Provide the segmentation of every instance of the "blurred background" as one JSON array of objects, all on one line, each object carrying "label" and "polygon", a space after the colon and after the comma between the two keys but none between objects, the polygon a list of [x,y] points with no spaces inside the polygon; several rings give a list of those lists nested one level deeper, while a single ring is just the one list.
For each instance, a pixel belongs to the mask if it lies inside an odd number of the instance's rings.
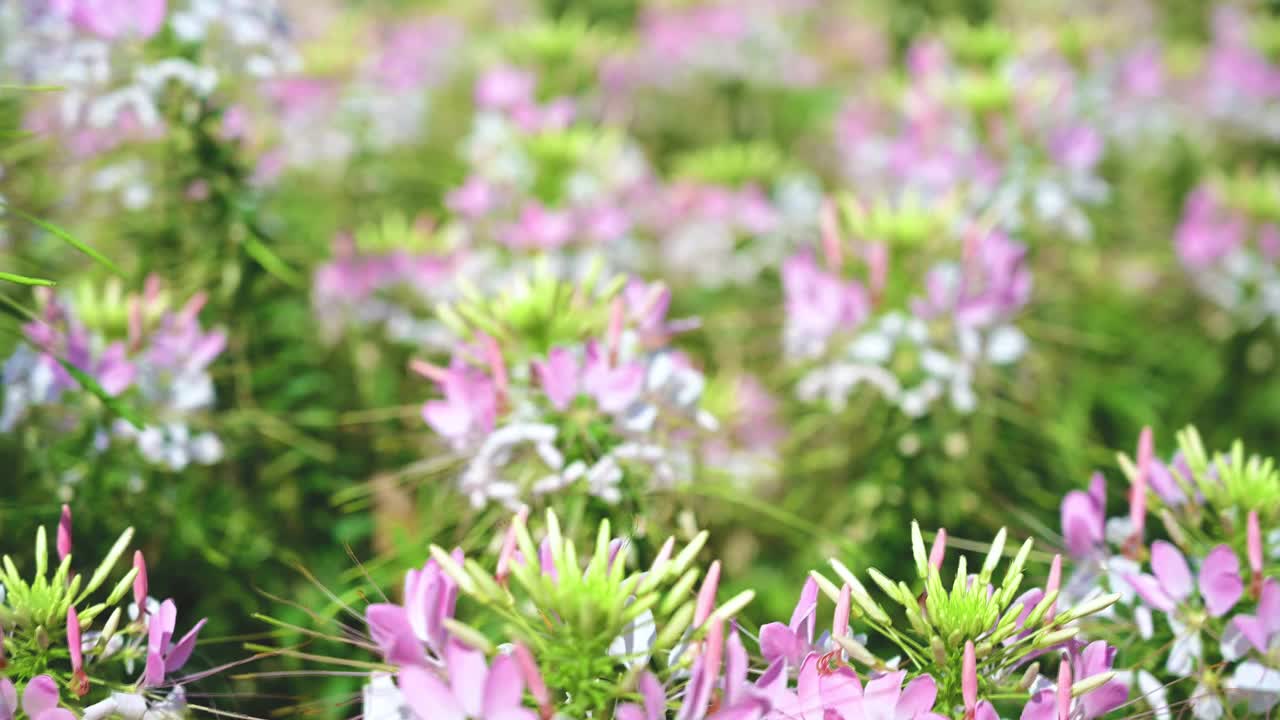
[{"label": "blurred background", "polygon": [[[1280,174],[1280,6],[1274,3],[733,0],[476,0],[472,2],[205,0],[123,3],[122,14],[79,20],[43,0],[0,3],[0,257],[5,399],[0,418],[0,537],[17,560],[32,554],[27,539],[71,505],[77,546],[104,547],[128,524],[149,559],[152,591],[173,597],[186,617],[210,617],[196,660],[210,667],[251,656],[253,647],[315,642],[253,617],[258,612],[303,627],[340,613],[335,596],[357,607],[424,561],[428,542],[486,552],[513,504],[458,480],[476,453],[423,414],[448,391],[410,361],[447,367],[459,348],[455,304],[520,292],[539,261],[572,283],[593,272],[664,284],[661,347],[697,376],[695,403],[716,421],[664,436],[676,470],[668,483],[649,470],[627,475],[620,492],[519,490],[518,499],[568,514],[572,533],[607,515],[639,539],[710,529],[730,587],[758,590],[747,615],[760,622],[788,617],[805,571],[838,554],[854,567],[906,568],[909,521],[981,544],[1000,527],[1059,546],[1058,502],[1100,469],[1123,491],[1114,453],[1132,453],[1140,427],[1153,426],[1159,453],[1169,455],[1174,431],[1194,422],[1212,447],[1240,438],[1265,453],[1280,435]],[[276,656],[205,683],[211,702],[232,712],[351,715],[349,678],[231,677],[301,666]]]}]

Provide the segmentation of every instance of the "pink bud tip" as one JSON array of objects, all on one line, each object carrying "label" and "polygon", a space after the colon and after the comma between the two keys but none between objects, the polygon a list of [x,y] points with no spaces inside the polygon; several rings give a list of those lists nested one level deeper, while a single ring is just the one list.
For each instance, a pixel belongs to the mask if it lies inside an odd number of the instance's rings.
[{"label": "pink bud tip", "polygon": [[69,506],[64,504],[62,507],[56,540],[56,547],[60,561],[70,554],[72,549],[72,518]]},{"label": "pink bud tip", "polygon": [[1250,511],[1247,517],[1247,552],[1251,573],[1250,589],[1252,594],[1255,598],[1261,595],[1263,576],[1263,544],[1259,518],[1256,511]]},{"label": "pink bud tip", "polygon": [[971,715],[976,710],[978,690],[978,683],[975,648],[972,641],[966,641],[963,657],[962,674],[962,695],[967,715]]},{"label": "pink bud tip", "polygon": [[1060,665],[1057,692],[1057,720],[1069,720],[1071,704],[1073,679],[1070,661],[1064,657]]},{"label": "pink bud tip", "polygon": [[134,553],[133,565],[138,571],[133,584],[133,595],[135,603],[138,607],[140,616],[145,615],[147,611],[146,604],[148,589],[147,570],[143,553],[139,550]]},{"label": "pink bud tip", "polygon": [[75,607],[69,607],[67,611],[66,628],[68,646],[73,672],[81,672],[83,665],[83,656],[80,623]]},{"label": "pink bud tip", "polygon": [[937,569],[941,569],[945,553],[947,538],[947,533],[945,528],[940,528],[937,533],[931,547],[928,561],[930,565]]},{"label": "pink bud tip", "polygon": [[409,369],[414,372],[441,385],[445,384],[449,376],[448,371],[433,364],[416,358],[409,361]]},{"label": "pink bud tip", "polygon": [[1248,512],[1247,521],[1247,551],[1250,568],[1253,574],[1260,575],[1263,569],[1263,545],[1259,518],[1256,510]]},{"label": "pink bud tip", "polygon": [[697,598],[693,623],[694,627],[700,627],[713,612],[721,568],[719,560],[713,562],[708,571],[705,579]]},{"label": "pink bud tip", "polygon": [[1144,536],[1147,496],[1147,488],[1151,466],[1154,454],[1153,435],[1150,427],[1145,427],[1140,434],[1138,450],[1138,463],[1137,472],[1131,489],[1130,504],[1130,517],[1134,542],[1141,543]]},{"label": "pink bud tip", "polygon": [[[1062,559],[1060,554],[1055,554],[1051,566],[1044,593],[1048,594],[1060,589],[1062,572]],[[1056,611],[1056,600],[1046,614],[1046,619],[1052,619]]]},{"label": "pink bud tip", "polygon": [[528,506],[522,506],[507,529],[503,544],[498,559],[495,575],[498,582],[504,584],[509,574],[510,566],[516,550],[516,531],[517,523],[523,523],[527,521],[529,514]]}]

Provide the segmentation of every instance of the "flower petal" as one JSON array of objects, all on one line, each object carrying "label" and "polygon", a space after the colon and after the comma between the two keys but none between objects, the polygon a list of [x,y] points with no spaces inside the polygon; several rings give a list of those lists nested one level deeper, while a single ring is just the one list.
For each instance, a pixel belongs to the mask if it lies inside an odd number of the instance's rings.
[{"label": "flower petal", "polygon": [[1199,588],[1209,614],[1214,617],[1220,617],[1227,613],[1238,601],[1243,594],[1244,586],[1239,570],[1240,566],[1239,559],[1233,550],[1227,545],[1219,545],[1209,552],[1204,560],[1199,573]]},{"label": "flower petal", "polygon": [[937,693],[936,683],[930,675],[920,675],[907,684],[898,700],[895,716],[897,720],[911,720],[932,710],[936,701]]},{"label": "flower petal", "polygon": [[165,659],[165,670],[166,674],[174,672],[182,668],[189,659],[195,648],[198,636],[200,631],[208,620],[203,618],[174,645]]},{"label": "flower petal", "polygon": [[22,699],[22,708],[29,718],[34,718],[46,711],[56,708],[59,702],[59,692],[57,684],[50,675],[40,675],[31,679],[24,689]]},{"label": "flower petal", "polygon": [[485,717],[491,717],[500,711],[520,707],[524,692],[524,681],[517,664],[511,656],[499,655],[494,659],[484,686],[483,708]]},{"label": "flower petal", "polygon": [[1174,545],[1164,541],[1155,541],[1151,547],[1151,566],[1154,574],[1167,594],[1176,601],[1182,601],[1190,596],[1193,590],[1192,576],[1185,557]]},{"label": "flower petal", "polygon": [[435,675],[426,669],[416,666],[401,668],[398,678],[398,684],[406,703],[414,712],[420,720],[466,720],[467,716],[449,687]]},{"label": "flower petal", "polygon": [[468,647],[455,640],[450,640],[445,653],[451,688],[461,707],[469,716],[476,717],[481,715],[484,704],[484,698],[488,673],[483,653]]}]

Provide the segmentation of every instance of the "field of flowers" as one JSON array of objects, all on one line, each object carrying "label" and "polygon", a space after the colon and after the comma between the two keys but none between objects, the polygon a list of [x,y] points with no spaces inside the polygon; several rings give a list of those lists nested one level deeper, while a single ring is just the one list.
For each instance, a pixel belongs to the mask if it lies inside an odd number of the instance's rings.
[{"label": "field of flowers", "polygon": [[0,0],[0,720],[177,720],[188,717],[398,720],[1080,720],[1136,717],[1217,720],[1280,715],[1280,467],[1280,240],[1280,3],[1164,0]]}]

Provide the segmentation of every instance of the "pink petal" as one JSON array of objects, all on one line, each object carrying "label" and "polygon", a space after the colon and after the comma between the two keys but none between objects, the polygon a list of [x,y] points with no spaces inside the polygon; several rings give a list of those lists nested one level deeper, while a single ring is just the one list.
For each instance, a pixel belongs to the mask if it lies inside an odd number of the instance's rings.
[{"label": "pink petal", "polygon": [[816,706],[820,694],[819,675],[817,667],[820,657],[817,653],[810,653],[803,662],[798,675],[797,684],[797,694],[802,705],[807,706],[812,705]]},{"label": "pink petal", "polygon": [[33,720],[78,720],[75,715],[71,711],[64,708],[53,708],[42,713],[38,716],[31,719]]},{"label": "pink petal", "polygon": [[635,704],[627,704],[617,707],[615,714],[616,720],[654,720],[654,716],[650,716],[639,706]]},{"label": "pink petal", "polygon": [[[822,708],[833,711],[846,718],[863,718],[863,720],[878,720],[878,716],[864,704],[863,689],[855,672],[850,667],[842,666],[832,673],[819,676],[819,683]],[[815,710],[818,708],[805,704],[803,710]]]},{"label": "pink petal", "polygon": [[149,38],[158,32],[164,21],[166,9],[166,0],[139,0],[134,7],[135,16],[134,22],[139,34],[143,38]]},{"label": "pink petal", "polygon": [[406,611],[402,606],[386,603],[379,603],[368,605],[365,613],[371,636],[382,652],[386,661],[398,665],[426,665],[426,656],[410,622]]},{"label": "pink petal", "polygon": [[485,717],[491,717],[500,711],[521,707],[524,690],[524,683],[518,665],[513,658],[507,655],[499,655],[494,659],[484,686],[483,708]]},{"label": "pink petal", "polygon": [[426,403],[423,410],[424,420],[439,434],[447,438],[459,438],[465,435],[471,427],[472,413],[465,407],[441,400],[433,400]]},{"label": "pink petal", "polygon": [[182,668],[189,659],[195,648],[199,632],[206,623],[208,619],[201,619],[196,625],[173,646],[165,660],[165,673],[172,673]]},{"label": "pink petal", "polygon": [[18,701],[17,692],[15,687],[11,680],[6,677],[0,676],[0,720],[13,720],[15,714],[18,707]]},{"label": "pink petal", "polygon": [[46,711],[58,707],[59,693],[58,687],[53,678],[48,675],[40,675],[31,679],[23,691],[22,702],[22,708],[29,718],[34,718]]},{"label": "pink petal", "polygon": [[802,592],[793,612],[789,625],[800,636],[812,643],[815,621],[814,616],[816,612],[818,597],[818,586],[815,580],[811,577],[806,579]]},{"label": "pink petal", "polygon": [[912,720],[917,717],[932,710],[936,701],[937,691],[936,683],[930,675],[922,675],[909,682],[902,692],[897,704],[895,716],[896,720]]},{"label": "pink petal", "polygon": [[1239,572],[1240,566],[1239,560],[1234,551],[1227,545],[1219,545],[1208,554],[1202,564],[1199,575],[1199,588],[1209,614],[1214,617],[1221,617],[1232,609],[1243,594],[1244,584]]},{"label": "pink petal", "polygon": [[145,665],[143,686],[148,687],[155,687],[161,685],[164,680],[164,662],[162,657],[159,652],[153,650],[148,652]]},{"label": "pink petal", "polygon": [[1080,558],[1088,556],[1096,547],[1100,546],[1103,540],[1103,517],[1092,497],[1083,491],[1076,490],[1068,493],[1063,500],[1061,507],[1061,519],[1062,529],[1068,551],[1073,557]]},{"label": "pink petal", "polygon": [[477,717],[482,715],[488,670],[483,653],[468,647],[452,639],[446,647],[445,656],[451,688],[461,707],[469,716]]},{"label": "pink petal", "polygon": [[1019,720],[1057,720],[1056,694],[1053,690],[1045,689],[1035,694],[1024,707]]},{"label": "pink petal", "polygon": [[512,708],[510,709],[502,710],[487,716],[483,720],[538,720],[538,716],[531,710],[520,708]]},{"label": "pink petal", "polygon": [[1159,581],[1149,575],[1142,574],[1138,575],[1127,575],[1123,578],[1130,584],[1141,598],[1150,606],[1155,609],[1166,613],[1171,612],[1177,607],[1177,603],[1162,587]]},{"label": "pink petal", "polygon": [[1151,565],[1155,576],[1166,593],[1177,602],[1183,601],[1190,596],[1194,588],[1190,570],[1183,554],[1173,545],[1165,541],[1155,541],[1151,547]]},{"label": "pink petal", "polygon": [[1124,683],[1117,681],[1112,681],[1080,697],[1078,701],[1085,712],[1085,717],[1100,718],[1125,704],[1128,699],[1129,692],[1128,688]]},{"label": "pink petal", "polygon": [[1233,624],[1258,652],[1265,654],[1268,650],[1268,634],[1259,617],[1248,615],[1239,615],[1232,619]]},{"label": "pink petal", "polygon": [[578,362],[571,351],[563,348],[554,348],[549,351],[546,362],[536,361],[532,364],[541,386],[555,409],[564,411],[577,393],[577,384],[579,373]]},{"label": "pink petal", "polygon": [[977,704],[975,711],[973,720],[1000,720],[998,715],[990,702],[983,700]]},{"label": "pink petal", "polygon": [[746,688],[749,663],[749,658],[737,632],[730,633],[727,643],[724,679],[724,704],[733,705]]},{"label": "pink petal", "polygon": [[466,720],[467,716],[447,685],[432,673],[422,667],[410,666],[401,669],[398,676],[398,685],[407,705],[411,708],[420,720]]},{"label": "pink petal", "polygon": [[665,714],[666,701],[665,692],[658,680],[652,673],[647,672],[639,679],[639,689],[644,702],[645,717],[651,720],[662,720]]},{"label": "pink petal", "polygon": [[1263,585],[1259,602],[1256,611],[1258,617],[1269,635],[1280,633],[1280,582],[1274,578],[1268,578]]},{"label": "pink petal", "polygon": [[762,627],[759,634],[759,643],[762,657],[768,662],[772,662],[778,659],[783,659],[793,666],[801,662],[802,653],[806,650],[795,633],[791,629],[779,622],[773,622]]},{"label": "pink petal", "polygon": [[906,675],[905,671],[892,672],[868,681],[863,693],[863,709],[865,720],[894,720],[896,713],[896,709],[901,693],[902,682]]}]

